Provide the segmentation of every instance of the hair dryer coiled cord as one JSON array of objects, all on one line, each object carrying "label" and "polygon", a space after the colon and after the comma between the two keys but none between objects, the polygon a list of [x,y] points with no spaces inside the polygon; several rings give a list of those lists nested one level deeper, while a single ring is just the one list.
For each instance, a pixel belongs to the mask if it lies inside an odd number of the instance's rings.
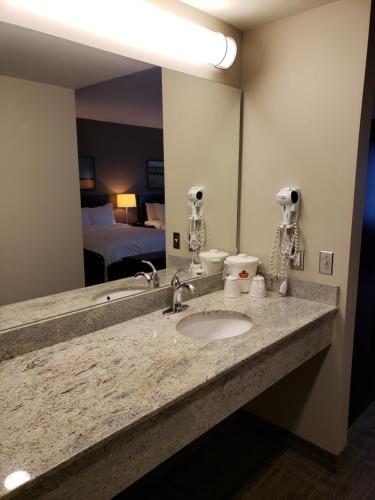
[{"label": "hair dryer coiled cord", "polygon": [[[295,259],[299,251],[299,232],[297,224],[294,223],[289,226],[278,225],[276,228],[272,245],[269,264],[269,271],[271,275],[281,281],[279,292],[284,295],[287,293],[287,275],[290,261]],[[276,256],[277,248],[279,248],[280,266],[280,271],[277,273],[276,264]]]},{"label": "hair dryer coiled cord", "polygon": [[193,252],[193,263],[199,264],[199,253],[204,246],[206,242],[206,227],[205,222],[203,218],[197,218],[190,216],[187,220],[185,224],[184,231],[184,236],[185,240],[189,247]]}]

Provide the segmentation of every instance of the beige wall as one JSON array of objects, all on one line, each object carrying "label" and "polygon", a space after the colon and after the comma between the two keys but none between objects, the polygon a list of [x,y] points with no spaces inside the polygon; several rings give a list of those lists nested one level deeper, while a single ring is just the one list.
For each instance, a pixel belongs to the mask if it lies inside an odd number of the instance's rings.
[{"label": "beige wall", "polygon": [[0,257],[0,305],[76,288],[84,285],[79,183],[76,137],[74,92],[60,87],[0,76],[0,167],[1,171],[0,194],[0,226],[1,230]]},{"label": "beige wall", "polygon": [[[82,31],[51,21],[46,18],[31,15],[13,6],[6,0],[0,0],[0,21],[13,24],[59,37],[93,47],[160,66],[184,72],[190,74],[240,87],[240,78],[241,64],[239,55],[234,65],[228,70],[224,71],[210,66],[184,62],[139,49],[124,46],[117,42],[98,37],[87,32]],[[231,36],[236,40],[240,55],[242,33],[238,30],[216,18],[176,0],[147,0],[150,2],[167,11],[212,30],[223,32],[226,36]]]},{"label": "beige wall", "polygon": [[[236,248],[239,150],[241,91],[235,88],[169,70],[162,70],[163,97],[164,148],[167,237],[167,255],[192,256],[183,237],[185,224],[189,213],[187,198],[187,191],[191,186],[200,185],[206,187],[205,210],[204,214],[207,230],[207,241],[206,248],[216,248],[234,253]],[[181,250],[172,249],[172,232],[181,232]]]},{"label": "beige wall", "polygon": [[[320,356],[293,374],[250,405],[251,409],[333,453],[341,451],[346,441],[351,355],[353,331],[353,312],[346,318],[347,306],[355,304],[355,288],[350,290],[349,301],[347,290],[353,204],[370,11],[370,0],[341,0],[265,26],[245,34],[243,56],[244,122],[240,250],[259,256],[264,263],[268,262],[274,227],[282,215],[274,197],[280,187],[291,185],[300,187],[302,195],[300,226],[305,254],[305,271],[292,273],[301,278],[340,285],[340,299],[333,346],[327,355]],[[330,250],[335,253],[333,276],[324,276],[318,273],[319,250]]]}]

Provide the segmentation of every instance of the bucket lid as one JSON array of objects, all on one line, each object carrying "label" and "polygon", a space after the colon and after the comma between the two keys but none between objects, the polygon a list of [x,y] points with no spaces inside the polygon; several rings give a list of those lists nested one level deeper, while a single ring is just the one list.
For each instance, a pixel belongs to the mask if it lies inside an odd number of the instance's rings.
[{"label": "bucket lid", "polygon": [[199,257],[204,260],[214,260],[219,259],[221,260],[227,258],[229,255],[229,253],[215,249],[210,249],[210,250],[203,252],[199,253]]},{"label": "bucket lid", "polygon": [[237,254],[239,255],[235,255],[227,257],[226,262],[226,263],[233,264],[250,264],[259,263],[259,259],[257,257],[246,255],[248,254]]}]

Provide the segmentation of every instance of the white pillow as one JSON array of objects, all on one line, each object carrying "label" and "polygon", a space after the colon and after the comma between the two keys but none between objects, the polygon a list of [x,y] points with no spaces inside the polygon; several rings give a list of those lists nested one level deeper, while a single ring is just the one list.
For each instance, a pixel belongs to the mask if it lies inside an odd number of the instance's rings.
[{"label": "white pillow", "polygon": [[117,224],[114,217],[113,206],[110,202],[105,205],[92,208],[87,208],[88,213],[91,225],[110,225]]},{"label": "white pillow", "polygon": [[154,203],[157,212],[157,216],[156,218],[160,220],[163,223],[165,223],[165,204]]},{"label": "white pillow", "polygon": [[145,203],[146,207],[147,217],[148,220],[153,220],[158,219],[157,211],[156,208],[155,204],[151,203]]},{"label": "white pillow", "polygon": [[90,219],[89,217],[88,210],[86,207],[82,207],[81,209],[81,213],[82,225],[84,226],[91,225]]}]

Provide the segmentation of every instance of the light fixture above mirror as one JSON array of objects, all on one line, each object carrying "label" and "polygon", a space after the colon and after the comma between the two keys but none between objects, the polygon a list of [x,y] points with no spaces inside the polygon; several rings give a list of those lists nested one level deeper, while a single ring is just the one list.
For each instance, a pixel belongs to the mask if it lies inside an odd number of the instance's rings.
[{"label": "light fixture above mirror", "polygon": [[39,0],[7,0],[10,6],[21,9],[35,16],[46,18],[58,23],[114,41],[119,42],[125,46],[142,49],[178,60],[202,65],[209,64],[221,69],[227,69],[234,63],[237,53],[237,46],[234,39],[223,34],[209,29],[170,13],[144,0],[129,2],[120,2],[115,0]]}]

